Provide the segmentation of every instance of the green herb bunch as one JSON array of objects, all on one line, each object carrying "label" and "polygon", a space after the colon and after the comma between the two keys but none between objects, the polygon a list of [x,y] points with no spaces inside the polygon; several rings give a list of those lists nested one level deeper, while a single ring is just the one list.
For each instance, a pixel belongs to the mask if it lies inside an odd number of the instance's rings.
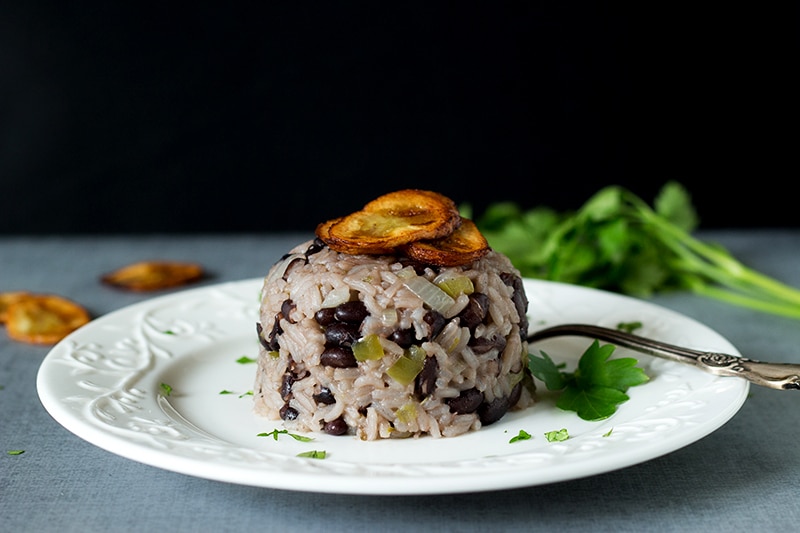
[{"label": "green herb bunch", "polygon": [[546,206],[523,210],[515,202],[501,202],[490,205],[475,221],[491,246],[508,257],[524,276],[587,286],[643,297],[670,290],[685,290],[755,310],[800,319],[800,291],[745,266],[721,246],[702,241],[691,235],[698,225],[698,217],[686,189],[676,182],[669,182],[659,192],[652,207],[627,189],[617,186],[602,188],[576,212],[558,212]]}]

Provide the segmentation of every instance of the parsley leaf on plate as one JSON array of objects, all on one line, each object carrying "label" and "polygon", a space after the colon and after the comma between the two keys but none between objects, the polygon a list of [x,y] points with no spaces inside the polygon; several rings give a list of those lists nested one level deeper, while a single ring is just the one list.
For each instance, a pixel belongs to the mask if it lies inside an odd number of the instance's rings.
[{"label": "parsley leaf on plate", "polygon": [[328,453],[324,450],[311,450],[304,452],[299,453],[295,456],[300,457],[318,459],[325,459]]},{"label": "parsley leaf on plate", "polygon": [[545,437],[548,442],[562,442],[569,439],[569,434],[567,428],[561,428],[563,429],[549,431],[545,433]]},{"label": "parsley leaf on plate", "polygon": [[519,430],[519,432],[516,436],[512,437],[509,441],[509,443],[512,443],[525,440],[530,440],[532,437],[529,433],[524,430]]},{"label": "parsley leaf on plate", "polygon": [[603,420],[616,412],[619,405],[630,399],[626,392],[628,388],[647,382],[649,379],[642,369],[636,366],[637,360],[633,358],[610,358],[616,346],[609,344],[601,345],[596,339],[582,355],[574,372],[565,372],[543,351],[541,357],[529,353],[529,368],[532,374],[544,382],[547,389],[553,391],[561,391],[555,405],[561,409],[576,412],[580,418],[590,421]]},{"label": "parsley leaf on plate", "polygon": [[286,435],[298,441],[303,442],[310,442],[314,440],[313,438],[289,432],[289,431],[285,429],[281,430],[275,429],[270,432],[263,432],[256,435],[259,437],[273,437],[274,440],[278,440],[279,435]]}]

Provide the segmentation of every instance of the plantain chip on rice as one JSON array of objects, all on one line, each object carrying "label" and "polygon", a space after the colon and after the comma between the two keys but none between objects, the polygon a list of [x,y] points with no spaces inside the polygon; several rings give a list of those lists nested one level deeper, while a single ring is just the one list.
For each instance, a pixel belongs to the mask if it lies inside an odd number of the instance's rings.
[{"label": "plantain chip on rice", "polygon": [[183,285],[197,280],[203,277],[204,271],[200,265],[195,263],[164,261],[144,261],[128,265],[106,274],[101,277],[101,282],[115,287],[138,292],[155,291]]},{"label": "plantain chip on rice", "polygon": [[23,298],[29,296],[30,293],[26,291],[12,291],[0,293],[0,323],[5,323],[7,320],[9,306]]},{"label": "plantain chip on rice", "polygon": [[7,312],[6,326],[9,337],[18,341],[34,344],[55,344],[72,332],[90,321],[90,315],[84,307],[72,301],[57,295],[41,294],[29,294],[15,301],[8,306]]},{"label": "plantain chip on rice", "polygon": [[405,249],[408,256],[413,259],[423,263],[446,267],[464,265],[480,259],[490,251],[488,242],[472,220],[463,218],[460,226],[451,234],[441,239],[417,241],[410,243]]},{"label": "plantain chip on rice", "polygon": [[316,235],[333,250],[349,254],[390,254],[400,247],[412,242],[423,239],[436,239],[450,234],[459,226],[461,219],[456,205],[452,200],[445,196],[435,192],[416,189],[406,189],[386,194],[367,203],[361,210],[346,216],[324,222],[316,227]]}]

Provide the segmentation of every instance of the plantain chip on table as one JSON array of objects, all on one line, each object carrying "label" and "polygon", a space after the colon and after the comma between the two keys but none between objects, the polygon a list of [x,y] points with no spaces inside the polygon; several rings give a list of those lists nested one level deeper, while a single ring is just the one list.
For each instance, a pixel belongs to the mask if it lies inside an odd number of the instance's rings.
[{"label": "plantain chip on table", "polygon": [[101,276],[101,281],[108,285],[127,290],[141,292],[156,291],[183,285],[196,281],[202,278],[204,274],[204,270],[202,266],[196,263],[172,261],[142,261],[127,265]]},{"label": "plantain chip on table", "polygon": [[81,305],[64,297],[52,294],[39,294],[23,292],[3,293],[0,297],[0,301],[9,302],[1,314],[9,337],[18,341],[33,344],[55,344],[72,332],[90,321],[91,317],[87,310]]},{"label": "plantain chip on table", "polygon": [[26,291],[9,291],[0,293],[0,324],[5,323],[8,317],[8,309],[12,304],[29,295],[30,293]]}]

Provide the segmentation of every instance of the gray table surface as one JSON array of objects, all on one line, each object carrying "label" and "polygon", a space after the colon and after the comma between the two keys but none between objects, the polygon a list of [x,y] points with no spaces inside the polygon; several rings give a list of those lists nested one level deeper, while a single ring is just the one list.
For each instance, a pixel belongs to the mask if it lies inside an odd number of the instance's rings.
[{"label": "gray table surface", "polygon": [[[695,443],[658,458],[614,472],[555,484],[501,491],[429,496],[363,496],[307,493],[243,486],[170,472],[115,455],[78,438],[55,422],[43,408],[36,393],[36,372],[50,348],[16,343],[0,332],[0,531],[338,531],[358,527],[378,531],[523,531],[527,530],[660,531],[696,531],[793,530],[800,520],[800,392],[771,390],[754,386],[742,409],[723,427]],[[148,258],[200,261],[213,275],[205,284],[264,276],[270,265],[292,246],[310,235],[285,234],[281,235],[92,237],[0,237],[0,291],[20,289],[58,293],[81,302],[96,317],[153,296],[114,291],[97,283],[98,275],[124,264]],[[657,297],[652,301],[705,323],[731,341],[741,353],[758,359],[800,363],[800,321],[752,312],[681,292]],[[800,288],[800,230],[703,232],[700,237],[723,244],[746,264]],[[7,455],[7,450],[25,450],[22,455]]]}]

